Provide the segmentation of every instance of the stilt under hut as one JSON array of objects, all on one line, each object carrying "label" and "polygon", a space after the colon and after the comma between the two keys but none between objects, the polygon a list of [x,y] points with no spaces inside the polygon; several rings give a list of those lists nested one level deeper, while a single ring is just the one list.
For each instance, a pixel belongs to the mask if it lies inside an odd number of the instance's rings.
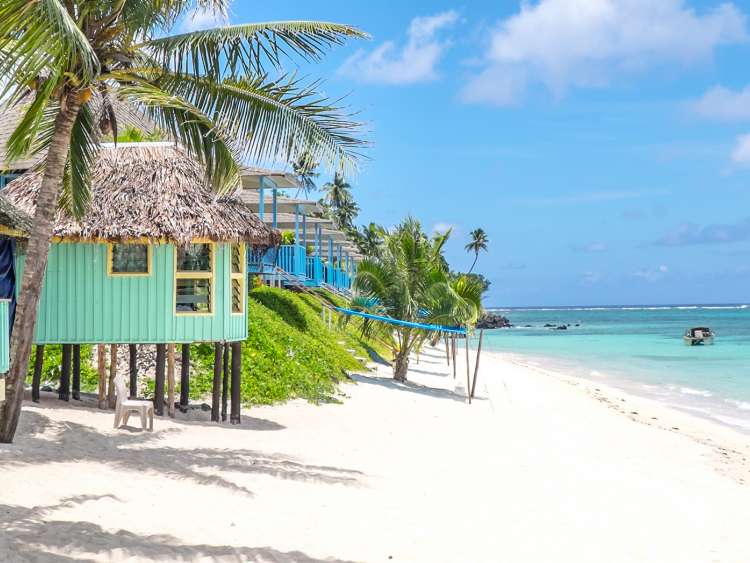
[{"label": "stilt under hut", "polygon": [[[189,344],[199,342],[215,343],[215,378],[212,420],[219,421],[222,371],[230,370],[231,395],[230,422],[240,422],[241,341],[246,340],[248,328],[246,252],[247,247],[260,251],[280,243],[280,233],[261,222],[248,206],[233,195],[219,196],[209,188],[201,164],[173,143],[136,143],[103,146],[91,171],[91,202],[85,216],[78,221],[62,209],[56,216],[46,275],[37,317],[35,343],[39,347],[48,344],[63,344],[63,377],[59,396],[66,400],[79,395],[80,344],[99,344],[99,396],[102,409],[112,398],[108,392],[115,370],[111,367],[109,381],[104,367],[104,346],[111,345],[110,354],[116,362],[116,345],[156,345],[155,412],[164,415],[165,370],[170,378],[165,390],[174,398],[174,344],[181,344],[180,407],[186,407],[189,381]],[[40,172],[28,172],[9,183],[0,196],[0,216],[8,202],[23,215],[32,215],[42,178]],[[15,267],[14,279],[21,283],[24,261],[24,242],[13,247]],[[23,225],[15,224],[0,233],[7,240],[23,240]],[[137,369],[131,364],[130,394],[135,395]],[[2,334],[2,345],[7,346],[8,334]],[[231,352],[231,361],[223,361],[224,354]],[[36,398],[40,380],[34,378]],[[137,358],[131,346],[131,363]],[[174,413],[174,405],[168,405],[169,414]],[[169,355],[169,370],[164,368]]]}]

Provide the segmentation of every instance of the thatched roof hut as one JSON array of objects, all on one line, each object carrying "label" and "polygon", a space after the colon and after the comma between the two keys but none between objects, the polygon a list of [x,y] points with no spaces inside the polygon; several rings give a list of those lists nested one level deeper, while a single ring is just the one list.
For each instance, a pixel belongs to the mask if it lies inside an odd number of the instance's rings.
[{"label": "thatched roof hut", "polygon": [[[202,165],[171,142],[104,145],[91,171],[91,203],[85,216],[79,221],[62,209],[57,212],[53,236],[76,240],[93,240],[119,242],[138,239],[186,244],[195,239],[208,239],[214,241],[244,241],[259,247],[279,244],[281,234],[260,221],[250,207],[232,195],[218,197],[208,186]],[[33,215],[42,176],[41,172],[29,172],[8,184],[2,195],[22,212]],[[0,196],[0,214],[7,204]]]}]

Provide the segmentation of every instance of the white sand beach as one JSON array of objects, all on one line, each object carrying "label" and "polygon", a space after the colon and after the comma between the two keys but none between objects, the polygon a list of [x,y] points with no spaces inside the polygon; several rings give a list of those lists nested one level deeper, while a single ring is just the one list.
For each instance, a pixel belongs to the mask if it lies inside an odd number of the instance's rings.
[{"label": "white sand beach", "polygon": [[26,403],[16,444],[0,446],[0,561],[257,561],[268,562],[358,561],[488,562],[492,561],[651,562],[750,562],[750,450],[747,437],[728,429],[598,385],[517,365],[498,355],[483,353],[477,399],[469,406],[464,400],[465,365],[460,361],[455,381],[440,350],[430,350],[411,366],[409,385],[393,384],[388,368],[356,377],[357,383],[344,386],[344,403],[316,406],[301,402],[246,410],[239,428],[202,421],[156,419],[154,433],[112,429],[113,413],[59,402],[48,393],[39,405]]}]

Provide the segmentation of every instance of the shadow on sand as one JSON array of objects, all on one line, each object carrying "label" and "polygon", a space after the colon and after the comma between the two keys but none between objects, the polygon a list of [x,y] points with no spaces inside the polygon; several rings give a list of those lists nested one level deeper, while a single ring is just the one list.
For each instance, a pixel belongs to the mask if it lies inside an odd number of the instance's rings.
[{"label": "shadow on sand", "polygon": [[[351,377],[359,383],[375,385],[399,391],[405,391],[435,398],[446,399],[461,402],[466,402],[466,397],[462,394],[446,389],[429,387],[421,385],[408,381],[403,383],[390,379],[379,377],[374,377],[356,374]],[[482,400],[480,397],[476,397],[472,400]]]},{"label": "shadow on sand", "polygon": [[105,499],[119,501],[117,497],[110,495],[81,495],[64,499],[56,505],[40,506],[29,508],[13,505],[0,505],[0,551],[4,561],[24,561],[46,563],[66,563],[76,561],[92,561],[85,556],[100,558],[104,554],[111,560],[158,561],[275,562],[282,563],[348,563],[336,558],[317,559],[298,551],[283,552],[271,547],[240,547],[199,544],[183,544],[178,539],[166,534],[138,535],[126,530],[109,531],[92,522],[54,519],[55,511],[68,509],[87,502],[94,502]]},{"label": "shadow on sand", "polygon": [[141,472],[147,471],[167,477],[189,481],[195,484],[221,487],[252,496],[252,491],[222,476],[221,472],[232,472],[248,474],[261,474],[283,479],[331,484],[357,485],[363,473],[351,469],[305,464],[284,455],[240,448],[224,449],[203,447],[184,449],[164,445],[164,437],[190,431],[174,427],[152,432],[132,431],[102,432],[96,428],[69,421],[53,421],[39,410],[24,408],[15,444],[0,444],[0,455],[4,467],[72,462],[85,460],[128,471]]}]

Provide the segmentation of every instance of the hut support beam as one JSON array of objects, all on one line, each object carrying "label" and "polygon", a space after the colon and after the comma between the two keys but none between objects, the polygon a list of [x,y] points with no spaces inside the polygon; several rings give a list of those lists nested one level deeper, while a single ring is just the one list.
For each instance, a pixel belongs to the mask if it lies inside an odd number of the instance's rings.
[{"label": "hut support beam", "polygon": [[223,352],[224,348],[223,343],[216,342],[214,346],[215,354],[212,393],[211,422],[220,422],[220,405],[221,383],[222,361]]},{"label": "hut support beam", "polygon": [[78,344],[72,346],[73,358],[73,369],[72,392],[72,398],[75,400],[80,400],[80,387],[81,365],[81,346]]},{"label": "hut support beam", "polygon": [[136,398],[138,393],[137,386],[137,346],[134,344],[129,344],[129,376],[130,380],[129,389],[129,397],[132,399]]},{"label": "hut support beam", "polygon": [[480,329],[480,333],[478,346],[474,372],[473,379],[470,396],[472,398],[474,397],[479,367],[480,357],[482,348],[483,336],[483,329]]},{"label": "hut support beam", "polygon": [[106,354],[105,347],[102,343],[97,346],[97,360],[98,382],[98,407],[101,409],[106,409],[107,405],[106,389],[107,385],[106,372]]},{"label": "hut support beam", "polygon": [[175,345],[170,343],[167,347],[167,411],[169,417],[174,418],[175,416]]},{"label": "hut support beam", "polygon": [[44,345],[36,345],[35,356],[35,366],[32,381],[32,401],[37,403],[40,402],[40,385],[44,359]]},{"label": "hut support beam", "polygon": [[455,380],[456,376],[456,337],[454,333],[451,337],[452,352],[451,353],[452,359],[453,373],[453,377]]},{"label": "hut support beam", "polygon": [[230,347],[229,343],[225,343],[223,353],[223,368],[222,383],[221,406],[221,421],[226,423],[227,417],[228,396],[229,390],[229,381],[230,359]]},{"label": "hut support beam", "polygon": [[165,344],[157,344],[156,349],[155,387],[154,402],[155,415],[163,416],[164,412],[164,391],[165,369],[165,362],[166,348]]},{"label": "hut support beam", "polygon": [[241,366],[242,357],[241,356],[241,342],[231,342],[232,355],[231,362],[231,405],[230,424],[240,424],[241,420],[240,415],[240,400]]},{"label": "hut support beam", "polygon": [[69,401],[70,396],[71,362],[71,344],[62,344],[61,373],[60,382],[58,392],[58,396],[60,400]]},{"label": "hut support beam", "polygon": [[115,388],[115,380],[117,369],[117,345],[113,343],[110,347],[110,359],[109,376],[107,398],[108,407],[111,409],[115,408],[116,403]]},{"label": "hut support beam", "polygon": [[468,399],[469,404],[471,404],[472,397],[471,392],[470,366],[470,357],[469,342],[469,338],[468,327],[467,329],[465,341],[466,345],[466,381],[467,387],[466,391]]},{"label": "hut support beam", "polygon": [[182,344],[181,351],[181,358],[180,405],[181,410],[185,412],[189,403],[189,376],[190,354],[190,344]]}]

